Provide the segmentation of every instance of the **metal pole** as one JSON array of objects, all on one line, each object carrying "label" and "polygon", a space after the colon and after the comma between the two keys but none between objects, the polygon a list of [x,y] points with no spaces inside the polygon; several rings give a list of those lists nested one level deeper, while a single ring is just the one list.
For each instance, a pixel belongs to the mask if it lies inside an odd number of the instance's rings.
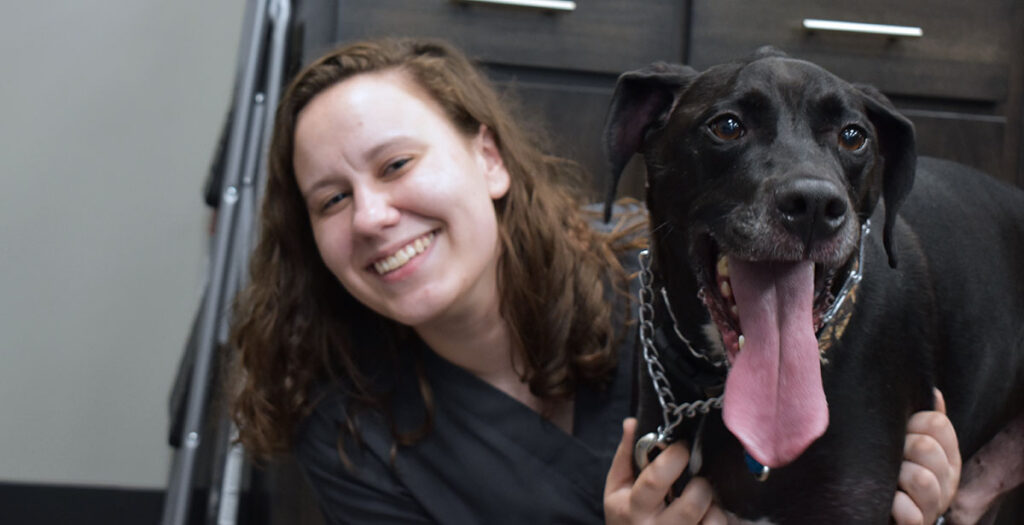
[{"label": "metal pole", "polygon": [[235,220],[244,144],[250,119],[250,106],[267,27],[267,8],[265,0],[250,0],[250,6],[247,10],[252,16],[251,30],[244,34],[239,53],[244,65],[240,68],[242,79],[236,84],[235,103],[221,202],[218,211],[208,292],[205,296],[199,328],[196,357],[191,379],[182,432],[182,445],[175,458],[162,516],[162,525],[185,525],[189,512],[197,450],[201,441],[201,427],[208,394],[211,365],[214,358],[218,321],[222,319],[223,291],[227,270],[230,264],[230,243]]},{"label": "metal pole", "polygon": [[[262,202],[265,187],[267,159],[266,154],[272,132],[275,112],[283,81],[285,54],[291,15],[291,3],[287,0],[272,0],[270,11],[273,26],[269,47],[265,97],[258,108],[259,119],[254,118],[251,128],[262,127],[262,140],[254,141],[256,148],[261,154],[255,158],[256,166],[243,177],[243,194],[242,221],[236,245],[247,247],[238,251],[239,266],[243,271],[238,286],[245,286],[248,275],[245,271],[258,228],[256,211]],[[244,460],[244,450],[240,444],[228,442],[229,449],[225,459],[218,506],[217,525],[232,525],[236,524]],[[233,423],[227,439],[234,441],[238,435]]]}]

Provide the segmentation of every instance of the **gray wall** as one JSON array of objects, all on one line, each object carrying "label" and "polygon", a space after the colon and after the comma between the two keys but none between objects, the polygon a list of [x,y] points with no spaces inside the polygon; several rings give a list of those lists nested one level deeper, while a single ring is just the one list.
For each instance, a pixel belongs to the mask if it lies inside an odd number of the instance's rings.
[{"label": "gray wall", "polygon": [[0,481],[84,484],[157,488],[166,484],[170,450],[166,443],[167,395],[197,301],[203,276],[207,214],[201,199],[201,186],[230,97],[245,1],[49,0],[6,2],[0,20]]}]

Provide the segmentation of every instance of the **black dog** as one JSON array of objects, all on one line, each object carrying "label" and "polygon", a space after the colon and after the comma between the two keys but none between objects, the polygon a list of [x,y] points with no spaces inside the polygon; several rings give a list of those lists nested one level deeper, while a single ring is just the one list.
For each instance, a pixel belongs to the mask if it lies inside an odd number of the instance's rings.
[{"label": "black dog", "polygon": [[[903,454],[906,422],[912,413],[932,407],[932,386],[942,389],[965,461],[1024,412],[1024,192],[955,163],[916,157],[913,126],[877,90],[847,83],[815,65],[765,48],[750,58],[698,72],[688,67],[659,64],[620,76],[604,133],[615,180],[635,152],[644,155],[652,242],[650,308],[654,363],[640,367],[639,437],[637,461],[645,463],[648,450],[678,438],[697,444],[690,468],[709,478],[723,507],[739,518],[780,523],[887,523]],[[1007,444],[995,448],[993,456],[1024,451],[1024,426],[1015,423]],[[649,371],[659,377],[662,401],[697,404],[666,414]],[[723,393],[722,402],[704,401]]]}]

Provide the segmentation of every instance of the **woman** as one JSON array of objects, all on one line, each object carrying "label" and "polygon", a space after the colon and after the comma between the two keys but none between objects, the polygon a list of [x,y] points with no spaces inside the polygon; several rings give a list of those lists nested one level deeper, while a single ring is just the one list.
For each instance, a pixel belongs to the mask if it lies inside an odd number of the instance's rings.
[{"label": "woman", "polygon": [[[625,452],[609,468],[630,399],[631,366],[634,331],[626,326],[630,271],[641,221],[628,211],[611,232],[592,228],[571,188],[584,187],[573,164],[542,154],[507,114],[492,87],[461,54],[441,42],[387,40],[349,45],[322,58],[298,74],[279,104],[271,146],[269,178],[250,286],[239,300],[233,342],[240,351],[240,383],[233,413],[248,451],[262,456],[294,449],[331,522],[412,521],[546,523],[644,520],[652,516],[723,522],[706,482],[695,480],[672,506],[662,504],[672,482],[667,475],[686,464],[685,451],[666,452],[634,485]],[[913,509],[930,520],[949,503],[960,459],[941,461],[946,434],[932,434],[925,459],[911,461],[931,475],[923,489],[907,488]],[[608,471],[608,494],[601,489]]]}]

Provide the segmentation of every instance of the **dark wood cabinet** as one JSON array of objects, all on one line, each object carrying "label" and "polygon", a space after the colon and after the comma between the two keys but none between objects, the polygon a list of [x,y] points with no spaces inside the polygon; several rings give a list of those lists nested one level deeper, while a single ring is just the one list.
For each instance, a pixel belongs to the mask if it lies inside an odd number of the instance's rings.
[{"label": "dark wood cabinet", "polygon": [[682,25],[668,22],[681,20],[685,5],[680,2],[626,2],[619,0],[582,0],[574,11],[560,11],[504,5],[440,0],[339,0],[337,4],[336,34],[345,39],[390,35],[423,36],[446,38],[483,63],[515,65],[537,68],[616,74],[637,64],[665,57],[667,49],[670,56],[678,56],[682,48]]}]

